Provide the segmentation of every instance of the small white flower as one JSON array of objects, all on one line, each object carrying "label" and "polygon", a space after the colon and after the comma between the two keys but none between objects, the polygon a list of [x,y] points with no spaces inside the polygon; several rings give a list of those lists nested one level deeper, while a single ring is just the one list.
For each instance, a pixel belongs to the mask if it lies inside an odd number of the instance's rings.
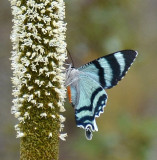
[{"label": "small white flower", "polygon": [[[11,110],[11,114],[16,114],[17,111],[18,113],[19,108],[16,106],[12,106]],[[15,104],[15,103],[14,102],[14,104]]]},{"label": "small white flower", "polygon": [[34,99],[32,98],[34,97],[33,94],[29,95],[28,96],[27,101],[29,102]]},{"label": "small white flower", "polygon": [[29,106],[26,108],[30,109],[33,107]]},{"label": "small white flower", "polygon": [[35,91],[37,92],[34,92],[39,98],[41,94],[40,91]]},{"label": "small white flower", "polygon": [[51,109],[54,108],[53,103],[48,103],[48,105]]},{"label": "small white flower", "polygon": [[65,112],[66,111],[64,107],[65,106],[60,106],[60,112]]},{"label": "small white flower", "polygon": [[24,117],[18,117],[18,119],[20,122],[24,122]]},{"label": "small white flower", "polygon": [[33,89],[33,86],[28,86],[28,89],[29,91]]},{"label": "small white flower", "polygon": [[52,95],[50,93],[46,91],[45,94],[45,95],[49,96],[47,95]]},{"label": "small white flower", "polygon": [[31,54],[31,52],[27,52],[26,55],[27,56],[29,57]]},{"label": "small white flower", "polygon": [[47,113],[41,113],[40,115],[41,117],[45,117],[46,118],[47,117]]},{"label": "small white flower", "polygon": [[67,133],[62,134],[64,133],[60,134],[59,137],[59,138],[64,141],[66,141],[65,137],[66,138],[67,137]]},{"label": "small white flower", "polygon": [[24,116],[25,118],[29,118],[30,120],[29,113],[27,112],[25,112]]},{"label": "small white flower", "polygon": [[30,81],[31,77],[31,74],[26,74],[26,76]]},{"label": "small white flower", "polygon": [[47,32],[47,30],[43,28],[42,29],[43,34],[46,34]]},{"label": "small white flower", "polygon": [[52,88],[53,86],[53,84],[49,81],[46,87],[48,87]]},{"label": "small white flower", "polygon": [[64,122],[66,118],[62,115],[59,115],[60,119],[60,122],[63,123]]},{"label": "small white flower", "polygon": [[24,94],[23,97],[25,99],[26,99],[30,96],[28,94]]},{"label": "small white flower", "polygon": [[36,100],[31,100],[32,105],[33,104],[36,104]]},{"label": "small white flower", "polygon": [[59,100],[58,105],[60,108],[60,112],[65,112],[65,109],[62,103],[61,103]]},{"label": "small white flower", "polygon": [[14,114],[16,119],[17,118],[21,115],[21,112],[17,112]]},{"label": "small white flower", "polygon": [[55,115],[51,115],[51,116],[54,120],[56,117]]},{"label": "small white flower", "polygon": [[20,138],[25,136],[26,135],[22,132],[18,131],[17,134],[16,138]]},{"label": "small white flower", "polygon": [[48,137],[51,138],[52,136],[52,132],[50,132]]},{"label": "small white flower", "polygon": [[38,108],[42,108],[43,107],[43,103],[38,103],[37,109]]},{"label": "small white flower", "polygon": [[14,126],[15,130],[17,131],[21,130],[20,129],[18,124]]},{"label": "small white flower", "polygon": [[45,9],[43,9],[42,8],[41,13],[45,13]]},{"label": "small white flower", "polygon": [[60,124],[60,132],[62,132],[64,127],[64,124]]}]

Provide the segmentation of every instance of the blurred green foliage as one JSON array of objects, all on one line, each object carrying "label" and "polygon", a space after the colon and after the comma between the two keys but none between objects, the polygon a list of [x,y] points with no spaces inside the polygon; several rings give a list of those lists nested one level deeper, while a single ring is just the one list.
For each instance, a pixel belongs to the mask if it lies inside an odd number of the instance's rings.
[{"label": "blurred green foliage", "polygon": [[[157,37],[157,22],[156,18],[157,12],[156,8],[157,1],[153,0],[121,0],[117,1],[113,0],[74,0],[70,1],[66,1],[66,15],[67,29],[67,38],[68,48],[72,54],[75,65],[77,67],[94,59],[119,50],[128,49],[138,50],[139,54],[135,62],[126,76],[119,85],[107,91],[108,95],[108,102],[103,114],[97,120],[99,131],[94,133],[92,141],[87,141],[84,135],[84,131],[76,126],[74,118],[74,110],[67,101],[66,106],[66,114],[67,120],[65,124],[65,130],[68,134],[67,141],[60,144],[60,160],[143,160],[156,160],[157,154],[157,97],[157,88],[156,81],[157,77],[156,70],[157,51],[156,47]],[[18,159],[19,151],[18,149],[19,141],[15,139],[15,132],[13,128],[15,121],[14,117],[10,114],[11,100],[11,87],[10,78],[11,74],[9,61],[11,46],[9,36],[11,29],[11,15],[10,6],[8,1],[2,0],[1,4],[0,25],[1,38],[0,49],[0,105],[1,109],[0,116],[0,160],[13,160]]]}]

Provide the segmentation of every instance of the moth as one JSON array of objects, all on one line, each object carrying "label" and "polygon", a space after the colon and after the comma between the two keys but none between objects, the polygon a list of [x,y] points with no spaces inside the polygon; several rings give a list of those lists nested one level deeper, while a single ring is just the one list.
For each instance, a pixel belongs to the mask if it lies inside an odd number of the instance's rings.
[{"label": "moth", "polygon": [[87,139],[87,140],[91,140],[93,135],[92,136],[92,132],[97,131],[98,131],[98,128],[96,122],[96,117],[97,117],[101,116],[99,115],[104,112],[104,108],[106,105],[108,96],[105,90],[113,87],[118,84],[119,81],[123,78],[134,61],[137,55],[137,51],[131,50],[122,50],[99,58],[88,63],[76,69],[70,65],[66,72],[66,80],[65,84],[67,88],[69,99],[73,106],[74,106],[75,114],[75,118],[77,126],[83,128],[85,131],[85,135]]}]

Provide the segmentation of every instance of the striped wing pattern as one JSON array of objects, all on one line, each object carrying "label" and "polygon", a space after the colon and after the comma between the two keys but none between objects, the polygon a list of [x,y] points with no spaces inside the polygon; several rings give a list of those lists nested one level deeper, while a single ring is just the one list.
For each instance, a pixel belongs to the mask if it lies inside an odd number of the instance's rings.
[{"label": "striped wing pattern", "polygon": [[98,131],[98,129],[96,123],[95,118],[100,116],[100,113],[102,113],[105,106],[106,106],[107,100],[107,95],[104,89],[108,89],[111,88],[117,84],[125,75],[133,62],[137,55],[137,52],[132,50],[125,50],[117,52],[116,52],[100,58],[88,63],[77,69],[73,69],[73,71],[69,77],[68,82],[73,80],[72,76],[73,78],[74,76],[76,80],[75,82],[70,84],[72,103],[74,107],[75,111],[75,117],[77,126],[82,128],[85,129],[86,137],[89,140],[93,139],[92,138],[92,131]]},{"label": "striped wing pattern", "polygon": [[[105,91],[99,84],[89,77],[83,74],[80,74],[79,80],[77,84],[79,85],[77,87],[72,85],[71,86],[71,92],[73,96],[72,97],[72,102],[74,107],[75,105],[75,117],[77,126],[85,129],[86,131],[86,135],[87,139],[91,139],[92,137],[92,131],[98,131],[97,125],[96,124],[95,117],[99,117],[101,115],[99,114],[103,112],[103,109],[106,105],[107,99],[107,95]],[[75,96],[76,94],[77,91],[77,97]]]},{"label": "striped wing pattern", "polygon": [[104,89],[108,89],[113,87],[113,86],[117,85],[118,81],[120,81],[125,75],[135,59],[137,55],[137,52],[132,50],[125,50],[117,52],[116,52],[100,58],[91,62],[88,63],[79,68],[79,70],[83,72],[92,78],[100,84]]}]

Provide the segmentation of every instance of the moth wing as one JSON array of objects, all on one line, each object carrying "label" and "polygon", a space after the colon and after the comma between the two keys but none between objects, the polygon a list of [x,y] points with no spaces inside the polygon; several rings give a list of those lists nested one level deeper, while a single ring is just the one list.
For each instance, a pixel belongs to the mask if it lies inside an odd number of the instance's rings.
[{"label": "moth wing", "polygon": [[75,117],[77,126],[82,128],[85,129],[86,133],[86,138],[90,140],[91,138],[92,140],[92,131],[98,131],[97,125],[95,119],[95,117],[99,117],[103,110],[106,105],[107,99],[107,95],[104,89],[94,80],[87,76],[81,73],[77,82],[77,85],[70,85],[72,98],[72,104],[74,105],[75,109]]},{"label": "moth wing", "polygon": [[116,52],[100,58],[86,64],[77,69],[83,72],[96,81],[105,89],[107,89],[111,88],[116,85],[117,85],[118,81],[120,81],[125,75],[135,59],[138,53],[136,51],[130,50],[125,50],[117,52]]}]

